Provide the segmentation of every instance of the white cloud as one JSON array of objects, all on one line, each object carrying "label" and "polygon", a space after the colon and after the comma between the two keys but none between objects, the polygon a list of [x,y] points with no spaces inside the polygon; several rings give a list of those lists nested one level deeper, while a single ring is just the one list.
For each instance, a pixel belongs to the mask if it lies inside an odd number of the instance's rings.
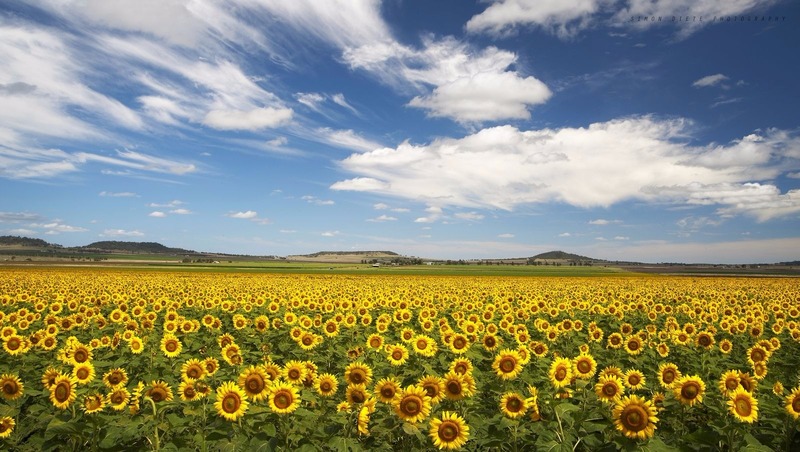
[{"label": "white cloud", "polygon": [[332,200],[326,200],[320,199],[314,196],[309,195],[305,195],[301,197],[301,199],[306,201],[309,203],[322,206],[333,205],[336,203]]},{"label": "white cloud", "polygon": [[285,234],[292,234],[297,232],[296,230],[288,229],[282,229],[278,232]]},{"label": "white cloud", "polygon": [[588,222],[589,224],[594,225],[598,225],[603,226],[611,224],[617,224],[622,222],[619,220],[596,219]]},{"label": "white cloud", "polygon": [[189,215],[193,213],[191,210],[183,208],[178,208],[180,209],[175,209],[170,211],[171,214],[184,215]]},{"label": "white cloud", "polygon": [[709,75],[701,78],[693,82],[692,86],[696,88],[706,87],[710,87],[718,85],[728,79],[730,78],[720,73],[717,74]]},{"label": "white cloud", "polygon": [[477,50],[451,37],[438,40],[424,36],[421,49],[414,49],[395,43],[371,43],[358,48],[347,48],[344,53],[344,59],[353,68],[364,69],[373,73],[383,81],[401,90],[426,91],[432,87],[432,92],[417,96],[409,102],[409,106],[427,109],[430,116],[450,118],[461,123],[475,123],[508,119],[529,118],[528,108],[548,100],[552,94],[545,84],[531,76],[525,77],[515,70],[508,70],[518,61],[515,54],[492,47]]},{"label": "white cloud", "polygon": [[246,211],[233,212],[226,214],[227,217],[239,219],[253,219],[257,217],[257,212],[255,211],[250,210]]},{"label": "white cloud", "polygon": [[73,226],[65,224],[58,220],[56,220],[48,223],[32,223],[28,225],[31,227],[44,229],[53,234],[65,232],[65,233],[80,232],[85,232],[89,230],[82,227]]},{"label": "white cloud", "polygon": [[319,93],[296,93],[295,96],[298,102],[316,111],[320,110],[318,105],[325,101],[325,96]]},{"label": "white cloud", "polygon": [[359,115],[358,111],[350,104],[347,101],[342,93],[337,93],[331,96],[331,100],[336,104],[348,110],[354,114]]},{"label": "white cloud", "polygon": [[500,234],[496,237],[501,238],[514,238],[515,236],[514,234],[508,233],[502,233],[504,234]]},{"label": "white cloud", "polygon": [[145,235],[145,234],[138,230],[111,229],[106,229],[99,235],[102,237],[141,237]]},{"label": "white cloud", "polygon": [[[678,38],[685,38],[703,27],[712,23],[710,18],[717,17],[735,16],[759,10],[763,7],[776,3],[776,0],[731,0],[722,2],[714,0],[625,0],[621,1],[607,0],[496,0],[482,12],[472,17],[467,23],[465,27],[468,32],[477,33],[485,32],[500,37],[513,33],[522,27],[535,27],[564,39],[572,38],[581,31],[599,23],[606,23],[619,27],[626,27],[636,30],[644,30],[660,25],[672,24],[676,29]],[[696,21],[672,23],[672,16],[693,17],[704,17],[704,21]],[[666,19],[660,22],[646,21],[631,21],[631,17],[662,17]],[[612,33],[613,36],[626,34]],[[614,15],[609,19],[608,14]]]},{"label": "white cloud", "polygon": [[271,147],[279,147],[284,146],[289,143],[288,142],[288,138],[281,136],[267,141],[266,144]]},{"label": "white cloud", "polygon": [[614,240],[621,241],[629,240],[630,238],[626,236],[616,236],[615,235]]},{"label": "white cloud", "polygon": [[317,137],[321,141],[334,146],[354,151],[370,151],[384,147],[380,143],[367,139],[350,129],[344,130],[336,130],[328,128],[321,128],[316,130]]},{"label": "white cloud", "polygon": [[518,26],[532,25],[563,38],[574,36],[579,31],[587,27],[589,23],[591,15],[597,12],[602,2],[598,0],[501,0],[493,3],[481,13],[472,17],[465,26],[466,30],[470,32],[488,32],[496,35],[500,35],[508,33]]},{"label": "white cloud", "polygon": [[149,212],[148,216],[158,218],[163,218],[167,216],[166,213],[165,213],[161,211],[154,211],[150,213]]},{"label": "white cloud", "polygon": [[176,199],[165,203],[150,203],[146,206],[156,208],[174,208],[183,204],[184,204],[184,202]]},{"label": "white cloud", "polygon": [[383,214],[375,218],[368,219],[367,221],[374,222],[382,222],[393,221],[397,221],[397,219],[398,218]]},{"label": "white cloud", "polygon": [[455,217],[460,219],[469,220],[475,221],[484,219],[485,217],[484,215],[474,211],[472,212],[461,212],[454,214]]},{"label": "white cloud", "polygon": [[257,108],[249,110],[213,110],[208,112],[203,122],[209,126],[221,130],[243,130],[256,131],[268,128],[275,128],[286,124],[290,122],[293,115],[292,110],[287,108]]},{"label": "white cloud", "polygon": [[115,192],[101,191],[98,196],[105,197],[139,197],[139,195],[135,193],[131,192]]},{"label": "white cloud", "polygon": [[645,242],[614,243],[612,248],[609,243],[600,243],[590,247],[576,250],[577,253],[610,260],[619,260],[649,262],[723,263],[766,263],[792,261],[797,259],[797,251],[800,247],[800,237],[772,239],[713,242],[706,240],[695,242],[669,242],[665,241]]},{"label": "white cloud", "polygon": [[29,236],[38,235],[37,231],[36,231],[29,229],[22,228],[18,228],[16,229],[11,229],[6,231],[6,233],[12,235]]},{"label": "white cloud", "polygon": [[[793,213],[797,207],[797,193],[781,194],[774,185],[751,182],[755,180],[770,180],[784,173],[800,169],[800,138],[781,130],[767,129],[723,145],[693,146],[685,143],[691,138],[692,123],[684,119],[661,119],[646,116],[624,118],[577,128],[546,129],[522,131],[510,126],[487,128],[459,139],[441,138],[423,146],[405,142],[396,147],[353,154],[340,162],[341,168],[359,176],[334,183],[331,189],[373,192],[421,202],[438,208],[449,206],[511,210],[522,204],[560,202],[579,207],[607,207],[626,200],[665,201],[680,204],[720,204],[726,214],[745,213],[764,220]],[[724,190],[748,195],[740,197],[714,193],[721,183]],[[432,221],[431,217],[421,217],[418,222]],[[756,191],[762,198],[751,196]]]},{"label": "white cloud", "polygon": [[566,232],[558,234],[558,237],[571,237],[572,235],[572,234],[568,232]]},{"label": "white cloud", "polygon": [[373,208],[376,210],[384,210],[389,209],[390,206],[388,204],[382,203],[377,203],[373,205]]},{"label": "white cloud", "polygon": [[333,237],[338,235],[341,233],[338,231],[326,231],[322,233],[321,232],[321,236],[326,237]]}]

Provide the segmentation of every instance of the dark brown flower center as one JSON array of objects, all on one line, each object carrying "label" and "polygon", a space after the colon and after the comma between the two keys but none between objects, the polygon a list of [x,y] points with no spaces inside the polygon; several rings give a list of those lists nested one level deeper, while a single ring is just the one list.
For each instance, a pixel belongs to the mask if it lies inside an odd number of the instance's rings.
[{"label": "dark brown flower center", "polygon": [[742,397],[735,399],[734,408],[737,414],[743,417],[746,417],[750,415],[752,411],[752,406],[749,400]]},{"label": "dark brown flower center", "polygon": [[265,382],[261,376],[257,374],[247,376],[246,385],[250,393],[258,394],[263,390],[265,386]]},{"label": "dark brown flower center", "polygon": [[516,360],[512,357],[508,357],[502,359],[499,364],[499,368],[505,373],[509,373],[513,371],[515,369],[516,365]]},{"label": "dark brown flower center", "polygon": [[459,434],[459,426],[455,422],[451,421],[444,421],[439,427],[438,432],[437,432],[440,439],[445,442],[451,442],[457,439]]},{"label": "dark brown flower center", "polygon": [[225,412],[230,414],[234,413],[238,410],[241,405],[241,400],[238,394],[234,393],[227,393],[223,399],[222,407]]},{"label": "dark brown flower center", "polygon": [[643,430],[647,427],[649,419],[649,415],[645,408],[637,405],[625,407],[620,417],[620,420],[623,426],[629,431],[638,432]]},{"label": "dark brown flower center", "polygon": [[681,390],[681,394],[684,399],[691,400],[695,399],[699,395],[700,389],[699,385],[695,382],[688,382],[682,386]]},{"label": "dark brown flower center", "polygon": [[423,405],[422,401],[419,397],[415,396],[408,396],[404,398],[400,405],[401,411],[404,414],[408,416],[415,416],[420,413]]},{"label": "dark brown flower center", "polygon": [[275,395],[273,399],[275,406],[280,409],[284,409],[288,408],[291,404],[293,399],[291,395],[283,389]]},{"label": "dark brown flower center", "polygon": [[61,382],[56,387],[54,391],[54,397],[59,403],[63,403],[67,401],[71,394],[71,388],[69,384],[65,382]]},{"label": "dark brown flower center", "polygon": [[506,409],[511,412],[514,413],[521,411],[523,405],[522,401],[518,398],[517,397],[513,397],[509,399],[508,399],[506,403]]}]

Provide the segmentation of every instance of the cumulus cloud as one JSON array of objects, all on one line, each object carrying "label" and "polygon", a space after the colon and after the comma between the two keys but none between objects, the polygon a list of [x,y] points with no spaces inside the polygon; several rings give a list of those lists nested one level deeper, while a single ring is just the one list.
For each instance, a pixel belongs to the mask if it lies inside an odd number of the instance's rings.
[{"label": "cumulus cloud", "polygon": [[51,234],[63,233],[84,232],[88,231],[88,229],[81,227],[65,224],[58,220],[46,223],[31,223],[29,226],[33,228],[39,228],[44,229],[48,232],[45,232]]},{"label": "cumulus cloud", "polygon": [[192,211],[188,209],[182,208],[178,208],[180,209],[174,209],[170,211],[171,214],[184,215],[188,215],[192,214]]},{"label": "cumulus cloud", "polygon": [[[423,202],[437,209],[448,206],[512,210],[522,204],[560,202],[583,208],[606,207],[627,200],[662,201],[693,205],[719,204],[721,214],[748,214],[764,221],[800,210],[796,191],[782,194],[776,186],[761,182],[800,168],[800,139],[788,132],[772,129],[758,132],[726,144],[688,145],[693,123],[684,119],[666,119],[645,116],[618,119],[578,128],[545,129],[525,131],[509,126],[487,128],[462,138],[441,138],[420,146],[405,142],[396,147],[353,154],[340,162],[341,168],[359,176],[334,183],[332,189],[370,192]],[[432,216],[418,218],[418,222],[432,221]]]},{"label": "cumulus cloud", "polygon": [[256,218],[258,214],[257,213],[256,211],[249,210],[247,211],[231,212],[225,215],[227,216],[227,217],[239,219],[252,219]]},{"label": "cumulus cloud", "polygon": [[558,237],[571,237],[572,235],[572,234],[568,232],[566,232],[558,234]]},{"label": "cumulus cloud", "polygon": [[150,213],[149,212],[148,216],[156,218],[163,218],[167,216],[167,214],[161,211],[154,211]]},{"label": "cumulus cloud", "polygon": [[717,74],[709,75],[701,78],[693,82],[692,86],[696,88],[716,86],[730,78],[720,73]]},{"label": "cumulus cloud", "polygon": [[476,123],[509,119],[530,118],[529,108],[547,101],[552,93],[544,83],[532,76],[525,76],[509,68],[517,62],[517,55],[491,46],[480,50],[449,37],[438,40],[428,36],[423,39],[422,47],[418,49],[407,47],[395,42],[385,43],[372,43],[356,48],[345,49],[344,59],[353,68],[364,69],[377,75],[381,80],[402,90],[414,90],[427,92],[411,99],[409,106],[425,109],[430,116],[449,118],[462,123]]},{"label": "cumulus cloud", "polygon": [[521,26],[534,26],[563,38],[574,36],[578,32],[588,26],[591,15],[598,11],[602,2],[597,0],[502,0],[491,4],[487,9],[471,18],[465,26],[466,30],[473,33],[486,32],[496,35],[506,34]]},{"label": "cumulus cloud", "polygon": [[338,235],[341,233],[338,231],[326,231],[321,233],[321,236],[326,237],[333,237]]},{"label": "cumulus cloud", "polygon": [[384,214],[377,217],[369,219],[366,221],[375,222],[382,222],[393,221],[397,221],[397,219],[398,218],[387,215]]},{"label": "cumulus cloud", "polygon": [[106,229],[99,235],[102,237],[141,237],[145,235],[144,233],[138,230],[113,229]]}]

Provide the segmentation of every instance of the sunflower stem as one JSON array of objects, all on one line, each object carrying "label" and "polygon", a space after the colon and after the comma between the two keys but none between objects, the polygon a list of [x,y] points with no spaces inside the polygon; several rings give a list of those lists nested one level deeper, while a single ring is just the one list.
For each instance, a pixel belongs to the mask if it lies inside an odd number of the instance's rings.
[{"label": "sunflower stem", "polygon": [[159,451],[160,449],[160,445],[158,429],[157,409],[156,404],[154,400],[148,396],[144,398],[149,401],[152,407],[153,414],[153,418],[155,422],[154,435],[154,450]]}]

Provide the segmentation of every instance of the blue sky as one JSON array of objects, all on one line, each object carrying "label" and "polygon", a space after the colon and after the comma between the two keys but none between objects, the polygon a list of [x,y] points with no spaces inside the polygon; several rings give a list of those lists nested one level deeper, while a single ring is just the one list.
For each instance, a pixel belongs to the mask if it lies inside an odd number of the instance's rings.
[{"label": "blue sky", "polygon": [[381,249],[430,258],[522,257],[556,249],[602,258],[663,262],[773,262],[800,259],[800,58],[800,7],[796,2],[764,0],[500,0],[496,1],[130,0],[10,0],[0,8],[0,233],[36,237],[71,247],[99,240],[153,241],[202,251],[286,255],[319,251]]}]

